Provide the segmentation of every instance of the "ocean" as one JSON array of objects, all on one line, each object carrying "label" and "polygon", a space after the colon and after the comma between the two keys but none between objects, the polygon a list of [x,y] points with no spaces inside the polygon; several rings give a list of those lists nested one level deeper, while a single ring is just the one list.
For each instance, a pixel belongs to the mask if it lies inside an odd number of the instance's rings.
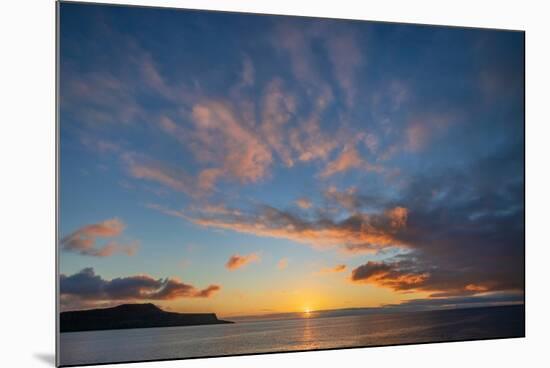
[{"label": "ocean", "polygon": [[516,337],[523,337],[525,333],[524,314],[524,305],[413,312],[400,312],[380,314],[366,314],[322,317],[267,320],[243,320],[233,324],[136,329],[60,333],[60,361],[63,366],[88,364],[220,356],[230,355],[356,347],[378,346],[402,344]]}]

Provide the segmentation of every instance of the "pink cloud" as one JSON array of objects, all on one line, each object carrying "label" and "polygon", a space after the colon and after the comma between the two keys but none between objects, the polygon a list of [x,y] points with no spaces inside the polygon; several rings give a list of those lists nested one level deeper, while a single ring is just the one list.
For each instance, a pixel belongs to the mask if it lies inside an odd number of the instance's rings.
[{"label": "pink cloud", "polygon": [[355,84],[357,71],[363,63],[363,58],[354,36],[350,33],[343,32],[339,32],[335,34],[331,32],[328,35],[326,41],[329,59],[331,61],[335,75],[341,89],[346,94],[346,102],[348,106],[352,106],[355,100],[356,92]]},{"label": "pink cloud", "polygon": [[199,197],[213,190],[215,179],[221,174],[215,169],[206,169],[201,172],[197,179],[182,169],[166,164],[162,162],[150,159],[144,156],[131,153],[126,153],[122,155],[122,160],[129,175],[135,178],[154,182],[178,192],[182,192],[194,197]]},{"label": "pink cloud", "polygon": [[[188,216],[188,220],[200,226],[229,230],[237,232],[251,234],[262,237],[268,237],[286,239],[320,248],[340,247],[344,251],[354,253],[367,253],[376,252],[381,249],[391,247],[407,247],[407,245],[395,235],[402,228],[394,226],[396,220],[394,211],[377,214],[355,213],[347,218],[338,222],[322,219],[318,221],[301,218],[294,214],[278,210],[274,208],[265,206],[261,212],[249,214],[244,213],[225,215],[207,215],[203,214]],[[398,220],[403,220],[402,226],[406,227],[406,219],[398,217]]]},{"label": "pink cloud", "polygon": [[256,253],[252,253],[247,255],[243,255],[235,254],[230,257],[226,264],[226,268],[232,271],[243,267],[252,262],[254,262],[259,261],[259,257]]},{"label": "pink cloud", "polygon": [[193,134],[194,142],[191,146],[197,159],[203,162],[209,162],[218,167],[223,173],[244,183],[256,182],[265,176],[272,161],[271,151],[253,132],[243,121],[239,120],[230,105],[216,101],[205,101],[195,105],[192,110],[192,118],[194,122],[195,130]]},{"label": "pink cloud", "polygon": [[307,209],[311,208],[313,204],[312,203],[309,199],[305,198],[300,198],[295,201],[295,202],[297,206],[303,209]]},{"label": "pink cloud", "polygon": [[430,136],[430,129],[424,124],[416,122],[418,123],[413,123],[408,127],[406,131],[407,141],[407,146],[410,150],[415,152],[419,151],[423,149],[427,143]]},{"label": "pink cloud", "polygon": [[287,268],[288,266],[288,260],[287,258],[283,258],[279,260],[277,264],[277,268],[280,270],[283,270]]},{"label": "pink cloud", "polygon": [[355,148],[356,147],[350,147],[343,150],[341,154],[334,160],[328,163],[326,167],[320,175],[323,177],[328,177],[338,173],[344,172],[354,168],[357,169],[363,166],[364,162]]},{"label": "pink cloud", "polygon": [[294,162],[291,150],[287,143],[287,136],[285,131],[285,127],[296,112],[296,102],[294,97],[289,93],[283,89],[283,82],[279,79],[274,79],[269,83],[263,96],[262,123],[261,127],[263,135],[270,146],[278,155],[287,167],[293,166]]},{"label": "pink cloud", "polygon": [[129,256],[134,255],[138,248],[139,242],[135,241],[128,243],[122,243],[115,240],[111,240],[102,246],[98,248],[96,246],[98,238],[114,238],[120,236],[126,226],[118,219],[114,219],[106,220],[100,223],[87,225],[82,227],[61,239],[60,245],[64,251],[75,252],[84,255],[99,257],[106,257],[111,256],[117,253],[124,253]]}]

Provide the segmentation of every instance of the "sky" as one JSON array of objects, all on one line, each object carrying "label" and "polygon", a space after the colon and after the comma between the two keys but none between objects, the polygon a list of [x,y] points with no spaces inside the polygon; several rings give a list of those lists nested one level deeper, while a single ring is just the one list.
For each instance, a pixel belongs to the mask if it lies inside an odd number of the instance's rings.
[{"label": "sky", "polygon": [[169,311],[216,312],[219,317],[366,307],[433,308],[516,303],[524,301],[524,34],[520,32],[215,12],[60,3],[59,235],[60,299],[62,311],[150,301]]}]

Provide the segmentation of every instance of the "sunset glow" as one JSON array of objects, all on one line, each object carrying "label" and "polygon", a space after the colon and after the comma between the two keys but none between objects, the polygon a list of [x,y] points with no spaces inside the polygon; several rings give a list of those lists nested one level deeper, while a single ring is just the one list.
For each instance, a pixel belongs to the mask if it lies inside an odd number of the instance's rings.
[{"label": "sunset glow", "polygon": [[64,4],[61,9],[60,62],[59,228],[60,299],[62,311],[112,306],[124,303],[153,303],[171,312],[212,312],[224,317],[293,313],[307,319],[320,311],[362,308],[388,308],[411,310],[522,303],[524,290],[524,208],[523,35],[519,33],[392,24],[206,12]]}]

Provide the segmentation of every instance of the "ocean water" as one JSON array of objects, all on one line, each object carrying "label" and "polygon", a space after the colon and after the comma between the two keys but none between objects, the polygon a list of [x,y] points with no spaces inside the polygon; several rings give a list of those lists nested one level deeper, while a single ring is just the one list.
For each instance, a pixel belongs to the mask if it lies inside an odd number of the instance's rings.
[{"label": "ocean water", "polygon": [[495,307],[383,314],[270,320],[243,321],[233,324],[158,328],[60,333],[60,361],[62,365],[74,365],[100,363],[200,357],[337,348],[465,340],[524,336],[524,306]]}]

